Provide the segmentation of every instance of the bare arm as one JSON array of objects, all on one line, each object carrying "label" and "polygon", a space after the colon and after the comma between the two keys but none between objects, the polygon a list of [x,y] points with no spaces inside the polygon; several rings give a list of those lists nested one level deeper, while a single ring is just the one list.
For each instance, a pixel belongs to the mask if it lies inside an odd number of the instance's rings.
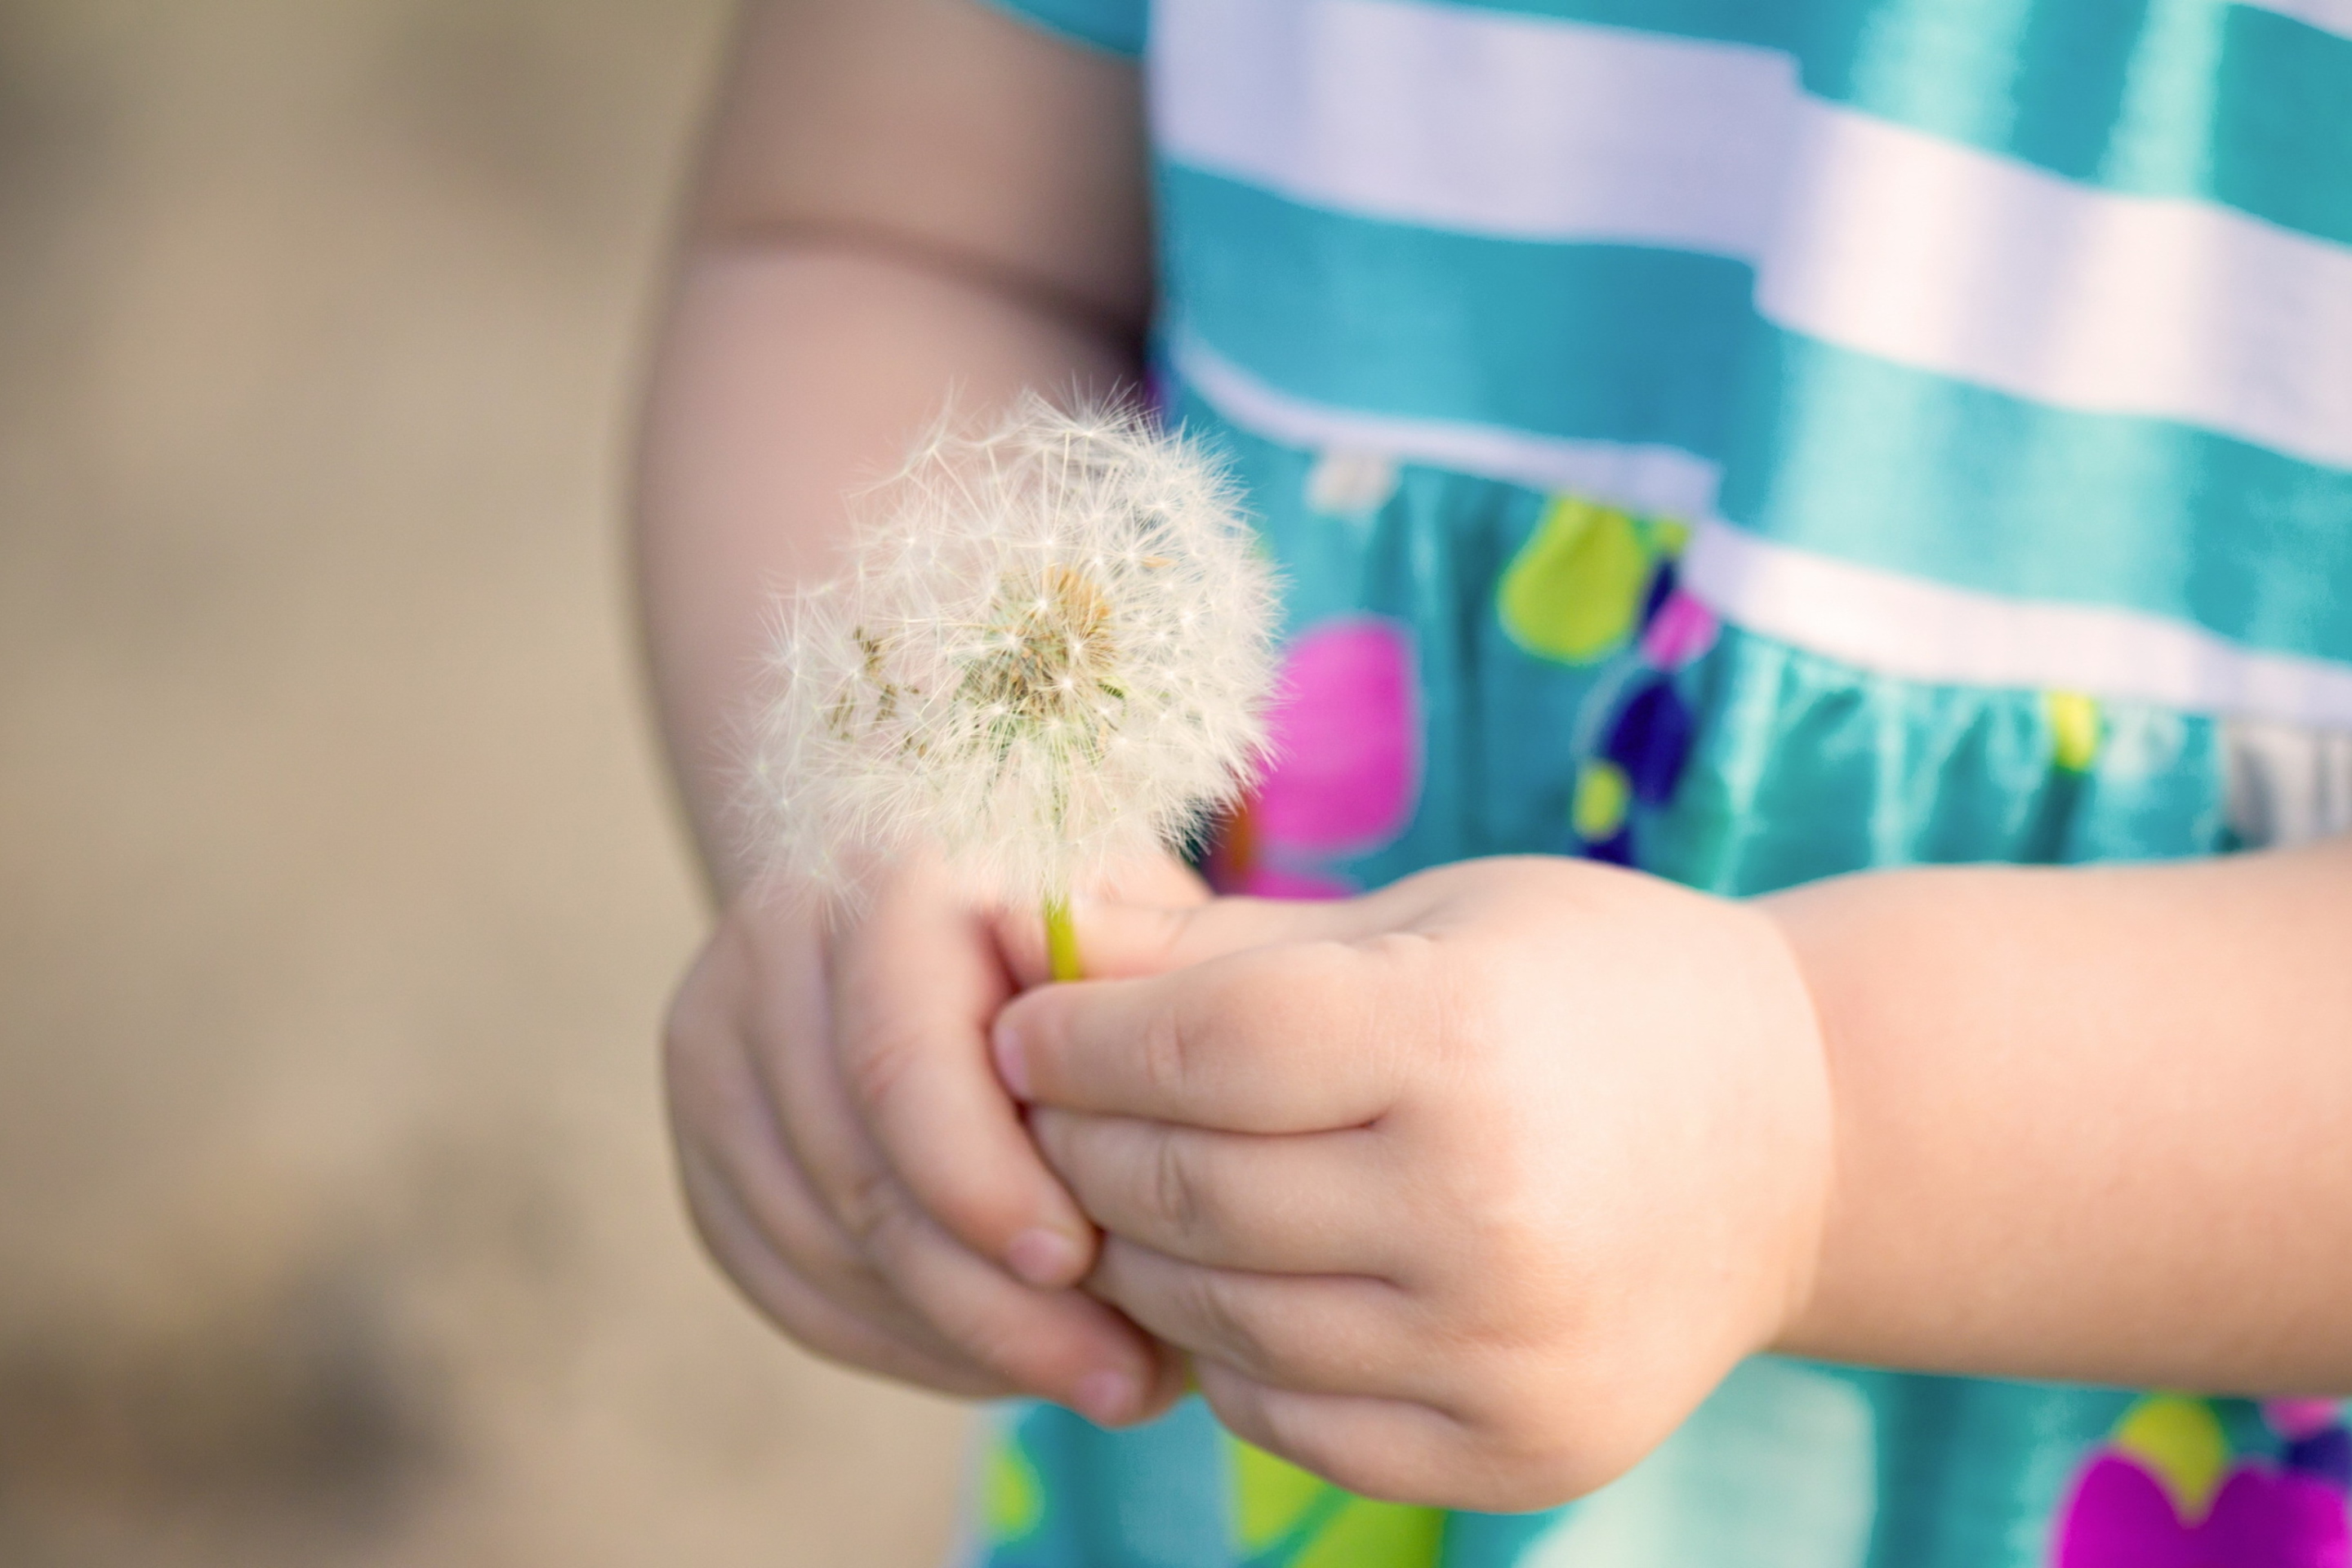
[{"label": "bare arm", "polygon": [[1523,1509],[1584,1493],[1626,1469],[1678,1425],[1739,1359],[1761,1348],[1915,1370],[2240,1393],[2352,1394],[2352,839],[2286,852],[2145,868],[1917,869],[1862,873],[1759,901],[1723,900],[1592,863],[1534,858],[1464,861],[1349,900],[1091,910],[1085,938],[1097,981],[1029,989],[1000,1014],[995,1046],[1055,1170],[1110,1234],[1094,1282],[1137,1321],[1192,1355],[1202,1392],[1234,1432],[1359,1491],[1449,1507]]},{"label": "bare arm", "polygon": [[1933,1370],[2229,1391],[2352,1393],[2352,839],[2293,850],[2166,866],[2054,869],[1972,868],[1875,873],[1837,879],[1765,900],[1797,952],[1822,1026],[1836,1109],[1835,1174],[1817,1286],[1784,1347],[1828,1357]]},{"label": "bare arm", "polygon": [[771,603],[782,588],[831,573],[847,492],[887,471],[950,398],[976,417],[1021,389],[1072,394],[1130,382],[1150,293],[1139,93],[1132,68],[1031,30],[973,0],[775,0],[751,9],[690,221],[646,416],[636,531],[644,629],[661,723],[720,910],[711,938],[678,991],[667,1032],[666,1075],[686,1197],[710,1251],[756,1304],[801,1342],[834,1358],[954,1393],[1036,1393],[1119,1421],[1173,1394],[1172,1363],[1116,1311],[1070,1288],[1092,1263],[1096,1233],[1044,1165],[986,1060],[983,1030],[1011,989],[985,918],[918,866],[893,873],[856,917],[824,926],[803,904],[750,887],[758,865],[730,810],[740,760],[733,741],[756,698]]},{"label": "bare arm", "polygon": [[662,725],[707,868],[723,894],[746,874],[738,827],[728,819],[734,766],[728,738],[748,702],[772,595],[792,582],[829,572],[845,491],[887,469],[949,397],[977,412],[1028,385],[1052,392],[1130,383],[1150,294],[1139,114],[1132,69],[1038,35],[971,0],[778,0],[751,8],[698,192],[647,404],[636,513],[641,610]]}]

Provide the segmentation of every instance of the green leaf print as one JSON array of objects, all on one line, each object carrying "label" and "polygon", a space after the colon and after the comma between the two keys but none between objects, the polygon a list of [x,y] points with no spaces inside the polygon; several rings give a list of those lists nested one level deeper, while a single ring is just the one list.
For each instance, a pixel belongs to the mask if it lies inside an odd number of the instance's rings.
[{"label": "green leaf print", "polygon": [[1496,610],[1506,632],[1527,651],[1546,658],[1580,665],[1598,659],[1622,644],[1635,628],[1656,556],[1633,517],[1573,496],[1555,497],[1504,574],[1497,587]]},{"label": "green leaf print", "polygon": [[1236,1528],[1244,1555],[1240,1568],[1434,1568],[1439,1560],[1444,1516],[1441,1510],[1359,1498],[1250,1445],[1231,1440]]},{"label": "green leaf print", "polygon": [[989,1446],[982,1480],[982,1501],[987,1536],[992,1545],[1011,1545],[1035,1531],[1045,1512],[1045,1488],[1034,1464],[1012,1433],[1000,1433]]}]

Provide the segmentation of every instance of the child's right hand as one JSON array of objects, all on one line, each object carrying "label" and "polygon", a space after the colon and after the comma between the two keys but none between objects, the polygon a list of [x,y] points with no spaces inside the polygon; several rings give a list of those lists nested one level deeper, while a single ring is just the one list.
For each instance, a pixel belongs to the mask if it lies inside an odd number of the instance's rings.
[{"label": "child's right hand", "polygon": [[858,914],[831,922],[799,900],[748,890],[731,900],[673,1003],[666,1038],[666,1078],[686,1197],[708,1248],[756,1306],[807,1347],[837,1361],[959,1394],[1032,1394],[1065,1403],[1106,1425],[1136,1419],[1174,1398],[1181,1375],[1171,1356],[1112,1309],[1070,1288],[1093,1266],[1097,1236],[1040,1157],[990,1064],[985,1031],[1013,989],[986,916],[954,896],[938,868],[916,866],[890,875]]}]

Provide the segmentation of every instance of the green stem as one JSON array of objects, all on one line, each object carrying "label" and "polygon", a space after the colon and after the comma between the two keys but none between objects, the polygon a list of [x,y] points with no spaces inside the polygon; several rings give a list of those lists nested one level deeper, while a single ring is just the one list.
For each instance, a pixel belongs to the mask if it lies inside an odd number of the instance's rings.
[{"label": "green stem", "polygon": [[1072,981],[1081,978],[1077,942],[1069,902],[1063,897],[1048,897],[1043,906],[1052,980],[1058,982]]}]

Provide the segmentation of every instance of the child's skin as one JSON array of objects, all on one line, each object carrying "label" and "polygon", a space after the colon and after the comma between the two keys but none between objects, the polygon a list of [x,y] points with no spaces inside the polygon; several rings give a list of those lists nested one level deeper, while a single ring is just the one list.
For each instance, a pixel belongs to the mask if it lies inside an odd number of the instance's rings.
[{"label": "child's skin", "polygon": [[761,899],[730,835],[728,726],[752,691],[772,593],[827,567],[846,489],[886,467],[951,391],[976,411],[1027,385],[1078,389],[1130,381],[1150,289],[1134,72],[961,0],[795,0],[754,8],[692,224],[649,410],[639,536],[649,650],[663,718],[723,912],[674,1007],[667,1059],[686,1190],[711,1250],[759,1305],[803,1342],[840,1360],[956,1393],[1033,1392],[1118,1423],[1160,1409],[1181,1387],[1184,1352],[1218,1415],[1238,1433],[1361,1491],[1459,1507],[1536,1507],[1600,1485],[1662,1439],[1739,1357],[1762,1349],[1927,1370],[2230,1391],[2352,1391],[2352,842],[2163,868],[1877,871],[1742,904],[1593,865],[1534,858],[1469,862],[1329,906],[1210,900],[1173,865],[1148,868],[1078,917],[1088,983],[1044,988],[1037,931],[964,907],[934,866],[894,870],[862,913],[827,931],[788,899]]}]

